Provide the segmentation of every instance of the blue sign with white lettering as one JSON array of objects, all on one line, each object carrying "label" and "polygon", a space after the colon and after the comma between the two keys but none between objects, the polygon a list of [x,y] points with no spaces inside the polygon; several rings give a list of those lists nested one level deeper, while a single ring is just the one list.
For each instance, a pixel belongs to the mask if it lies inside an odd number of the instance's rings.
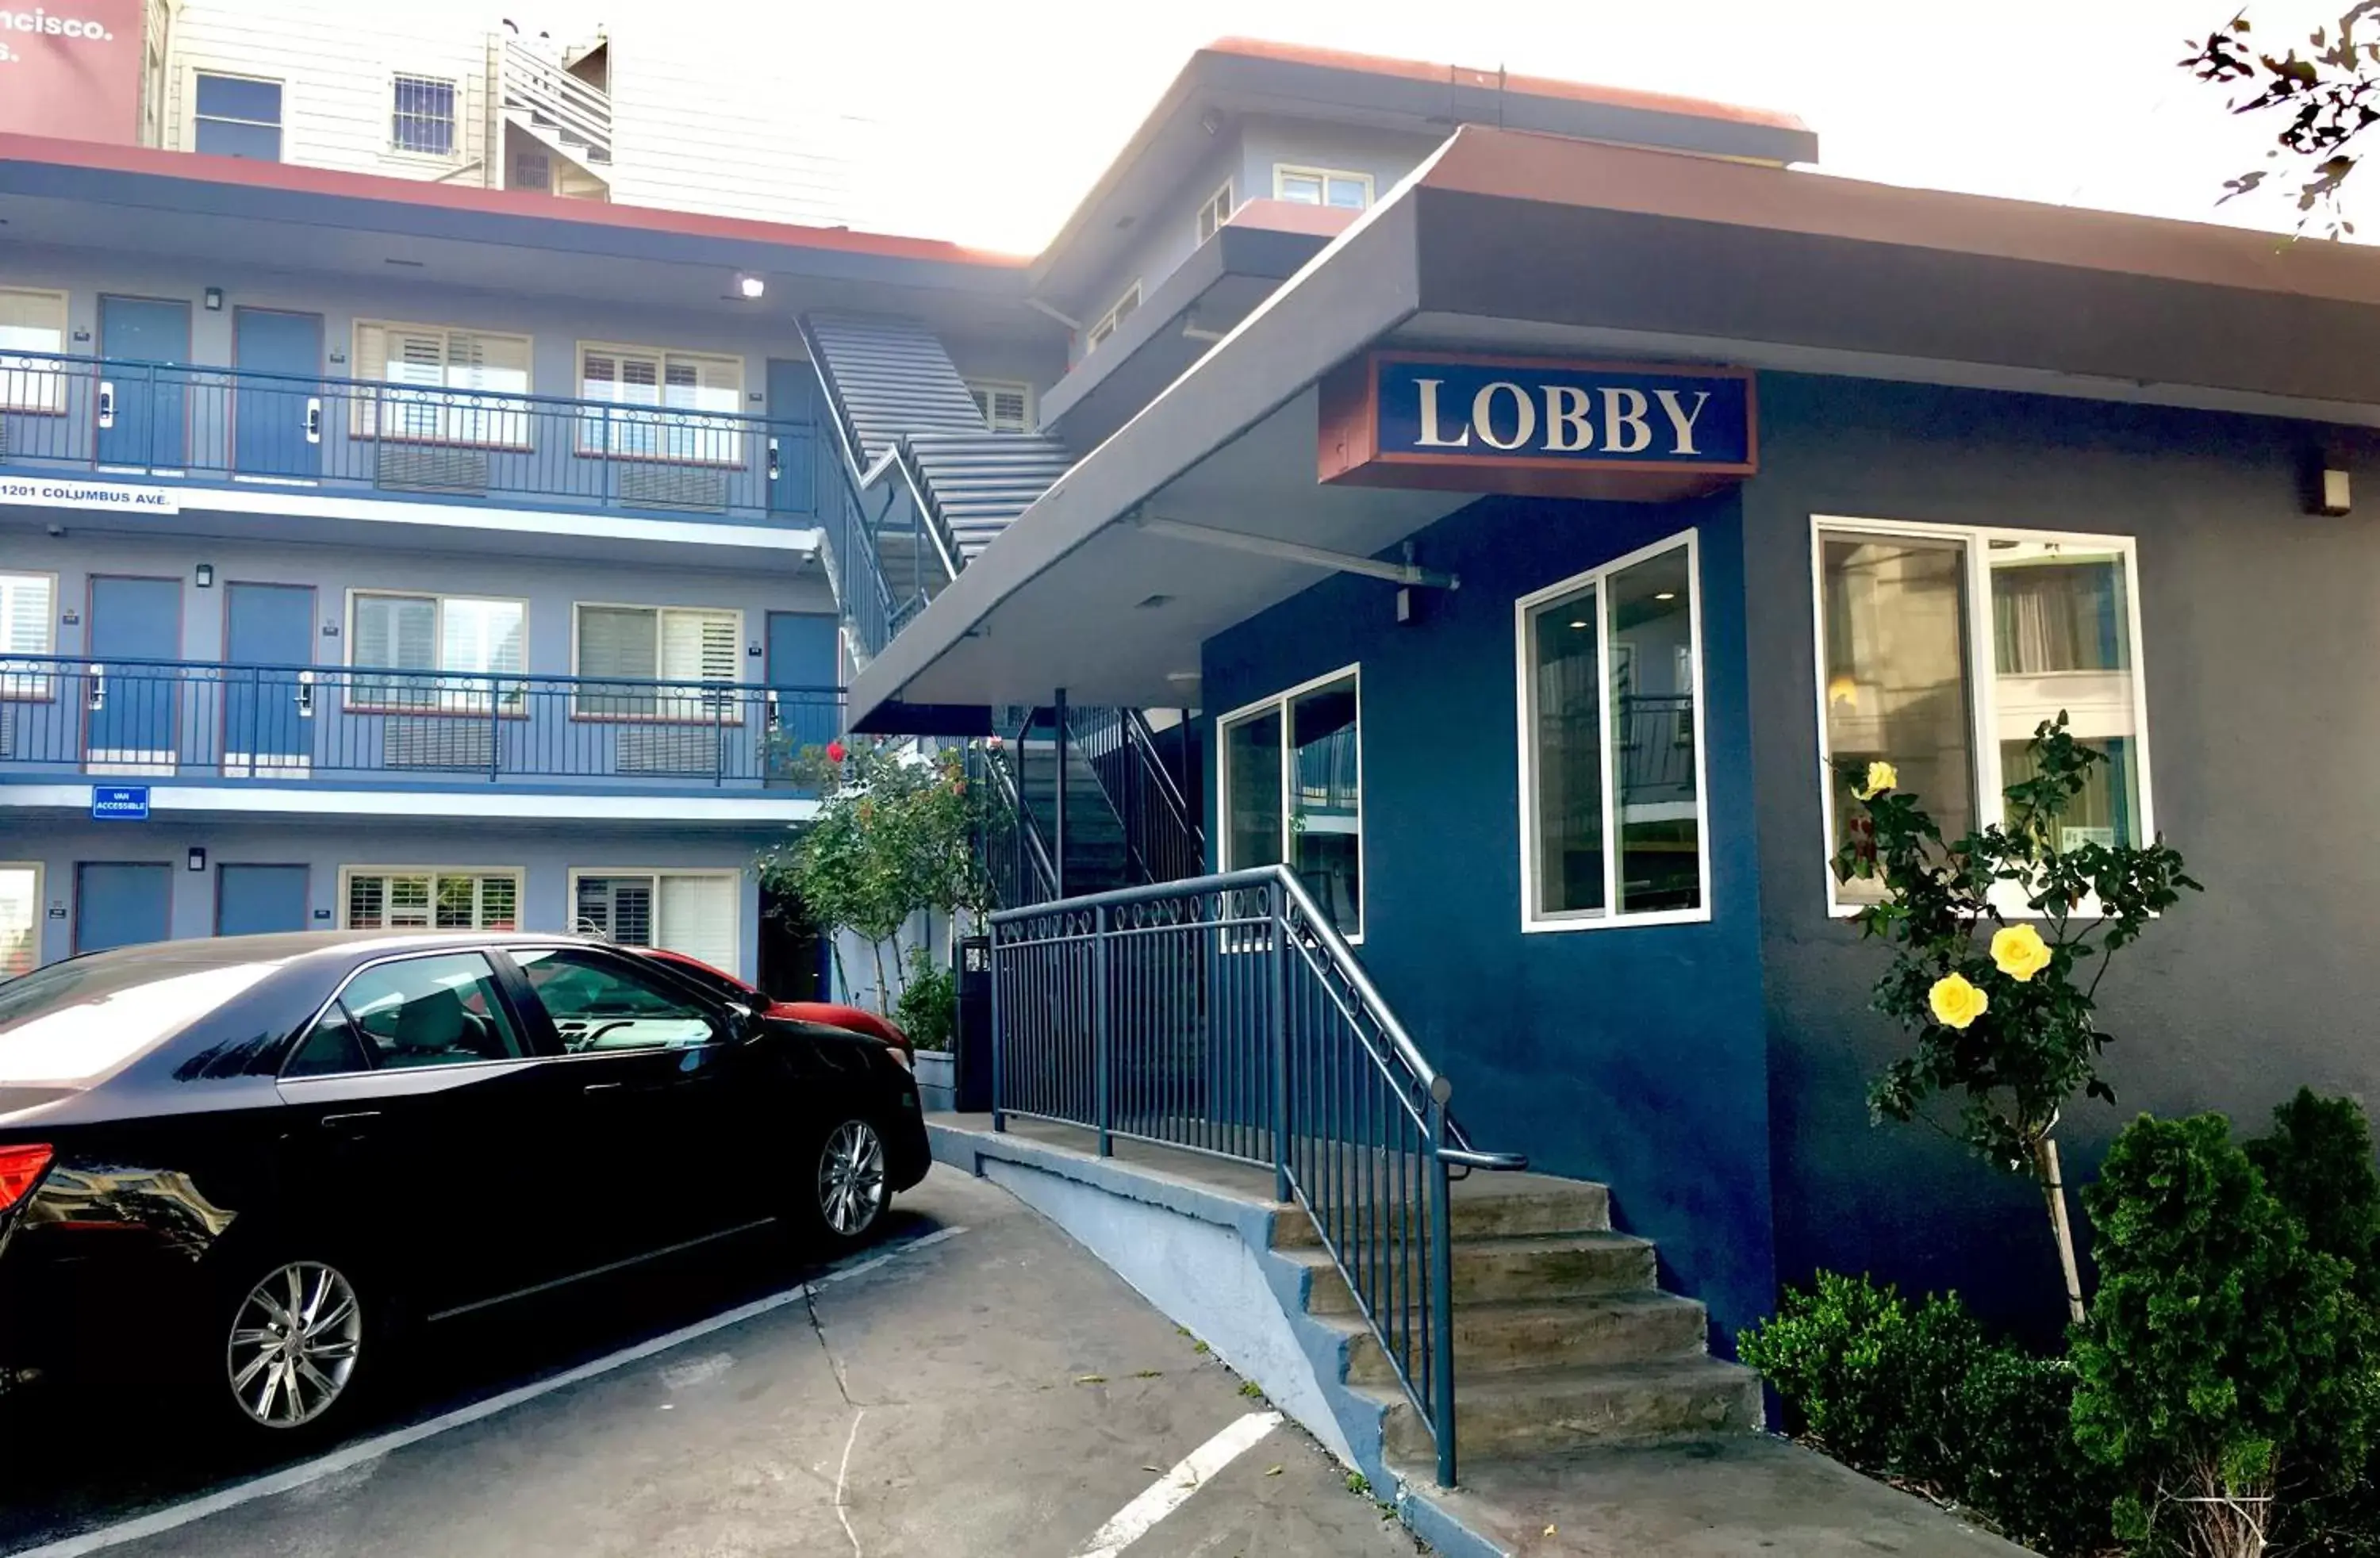
[{"label": "blue sign with white lettering", "polygon": [[1492,359],[1456,354],[1380,351],[1344,366],[1325,381],[1320,420],[1320,478],[1327,482],[1561,495],[1664,498],[1708,491],[1755,473],[1757,444],[1752,373],[1741,369]]},{"label": "blue sign with white lettering", "polygon": [[151,788],[145,786],[93,786],[91,816],[100,820],[146,821],[150,816]]},{"label": "blue sign with white lettering", "polygon": [[1386,453],[1718,466],[1743,466],[1751,457],[1748,381],[1746,377],[1597,367],[1388,359],[1380,360],[1377,383],[1379,451]]}]

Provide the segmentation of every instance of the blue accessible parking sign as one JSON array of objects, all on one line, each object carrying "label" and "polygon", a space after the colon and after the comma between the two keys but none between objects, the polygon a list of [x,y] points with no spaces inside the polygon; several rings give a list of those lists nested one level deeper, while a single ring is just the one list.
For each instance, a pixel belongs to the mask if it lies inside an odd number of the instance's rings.
[{"label": "blue accessible parking sign", "polygon": [[93,786],[91,816],[100,820],[146,821],[150,816],[150,787],[145,786]]}]

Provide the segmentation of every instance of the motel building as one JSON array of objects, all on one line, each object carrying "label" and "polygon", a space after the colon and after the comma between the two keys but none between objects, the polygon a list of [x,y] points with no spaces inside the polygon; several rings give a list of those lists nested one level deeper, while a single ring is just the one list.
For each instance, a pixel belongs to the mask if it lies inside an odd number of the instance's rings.
[{"label": "motel building", "polygon": [[[1833,763],[1884,758],[1952,830],[1990,820],[2034,726],[2061,711],[2110,761],[2071,822],[2080,837],[2173,841],[2208,888],[2159,923],[2103,991],[2119,1109],[2079,1104],[2060,1134],[2078,1181],[2132,1110],[2263,1112],[2298,1088],[2380,1092],[2361,962],[2380,930],[2380,834],[2364,821],[2380,724],[2366,670],[2379,629],[2380,257],[2361,247],[1831,178],[1791,116],[1532,79],[1232,41],[1196,53],[1044,252],[1028,260],[734,210],[696,184],[670,209],[666,135],[626,112],[652,77],[623,37],[521,60],[507,41],[370,33],[371,68],[334,73],[299,8],[267,38],[194,1],[140,6],[91,53],[124,87],[103,123],[0,116],[0,946],[9,970],[127,941],[306,926],[573,926],[688,951],[789,996],[833,982],[797,911],[762,895],[751,860],[816,811],[787,755],[846,731],[962,743],[990,803],[997,1119],[952,1118],[937,1148],[1049,1211],[1373,1479],[1465,1465],[1649,1430],[1749,1428],[1762,1406],[1731,1338],[1821,1267],[1962,1292],[1991,1318],[2038,1332],[2058,1312],[2037,1193],[1923,1128],[1870,1126],[1864,1088],[1902,1041],[1867,1004],[1879,966],[1828,864],[1844,824]],[[11,91],[68,46],[12,37]]]}]

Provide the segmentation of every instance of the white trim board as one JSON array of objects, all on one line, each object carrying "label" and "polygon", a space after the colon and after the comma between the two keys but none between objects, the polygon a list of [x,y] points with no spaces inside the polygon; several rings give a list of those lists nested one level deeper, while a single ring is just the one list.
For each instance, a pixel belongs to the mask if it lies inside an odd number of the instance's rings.
[{"label": "white trim board", "polygon": [[[175,785],[152,786],[151,813],[188,812],[382,816],[434,819],[496,819],[625,822],[662,825],[688,822],[765,823],[807,822],[818,815],[817,800],[761,794],[700,797],[627,792],[619,795],[482,794],[456,790],[401,791],[269,788]],[[0,809],[62,809],[88,813],[92,785],[79,784],[0,785]]]}]

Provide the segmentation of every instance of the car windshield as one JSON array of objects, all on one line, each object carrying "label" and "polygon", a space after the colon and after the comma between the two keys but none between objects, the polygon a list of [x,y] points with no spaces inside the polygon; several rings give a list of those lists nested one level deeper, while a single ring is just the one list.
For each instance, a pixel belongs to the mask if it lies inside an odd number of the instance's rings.
[{"label": "car windshield", "polygon": [[76,959],[52,966],[0,984],[0,1087],[88,1087],[187,1028],[190,1023],[261,980],[278,966],[273,963],[176,965],[169,962]]}]

